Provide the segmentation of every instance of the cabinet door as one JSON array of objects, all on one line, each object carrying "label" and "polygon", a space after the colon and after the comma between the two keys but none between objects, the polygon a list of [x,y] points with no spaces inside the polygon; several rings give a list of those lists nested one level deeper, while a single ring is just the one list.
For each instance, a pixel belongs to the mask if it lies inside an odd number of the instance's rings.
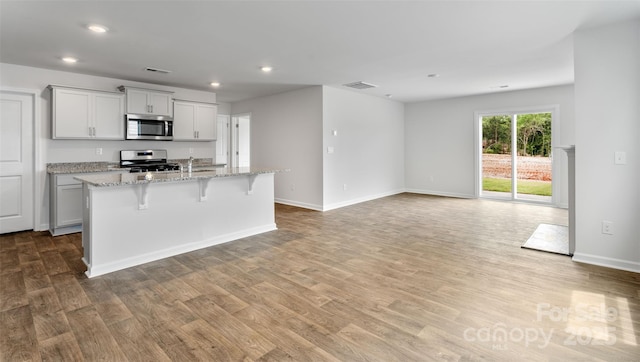
[{"label": "cabinet door", "polygon": [[197,109],[196,116],[195,129],[197,137],[197,140],[204,141],[211,141],[216,139],[217,129],[217,106],[213,105],[205,104],[198,104]]},{"label": "cabinet door", "polygon": [[94,116],[95,138],[106,139],[124,139],[124,100],[122,95],[112,94],[104,94],[96,93],[94,101]]},{"label": "cabinet door", "polygon": [[151,106],[151,112],[155,115],[161,115],[170,116],[173,114],[172,109],[171,95],[164,93],[149,93],[148,98],[149,105]]},{"label": "cabinet door", "polygon": [[52,116],[53,124],[53,129],[52,138],[89,138],[91,134],[90,128],[91,108],[91,94],[87,92],[63,89],[53,89],[53,112]]},{"label": "cabinet door", "polygon": [[147,98],[149,93],[143,90],[131,89],[127,89],[126,93],[127,113],[138,114],[150,114],[150,108],[148,108],[148,102]]},{"label": "cabinet door", "polygon": [[67,185],[57,186],[56,191],[56,228],[73,225],[78,225],[82,223],[82,184],[77,184],[73,185]]},{"label": "cabinet door", "polygon": [[196,109],[195,104],[187,102],[174,102],[174,120],[173,127],[174,125],[173,133],[174,131],[173,140],[194,140],[195,136],[194,121],[195,123]]}]

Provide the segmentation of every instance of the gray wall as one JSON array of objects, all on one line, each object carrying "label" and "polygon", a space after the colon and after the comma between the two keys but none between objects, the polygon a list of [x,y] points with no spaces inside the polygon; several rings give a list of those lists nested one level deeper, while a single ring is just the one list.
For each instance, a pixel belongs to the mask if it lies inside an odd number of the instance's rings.
[{"label": "gray wall", "polygon": [[322,87],[316,86],[270,96],[232,103],[231,110],[233,114],[251,113],[251,165],[258,167],[262,166],[267,167],[287,168],[291,171],[275,174],[275,198],[280,202],[318,210],[322,208]]},{"label": "gray wall", "polygon": [[[404,105],[398,102],[349,90],[324,86],[323,91],[323,130],[324,146],[322,151],[324,156],[323,188],[324,192],[323,205],[326,210],[397,193],[404,192]],[[334,153],[327,153],[327,147],[333,147]],[[338,132],[334,137],[333,131]]]},{"label": "gray wall", "polygon": [[[576,247],[575,260],[615,267],[640,272],[640,155],[640,21],[581,31],[574,34],[575,62],[576,135]],[[627,165],[614,165],[615,151],[626,151]],[[602,220],[613,221],[613,235],[606,235],[601,232]]]}]

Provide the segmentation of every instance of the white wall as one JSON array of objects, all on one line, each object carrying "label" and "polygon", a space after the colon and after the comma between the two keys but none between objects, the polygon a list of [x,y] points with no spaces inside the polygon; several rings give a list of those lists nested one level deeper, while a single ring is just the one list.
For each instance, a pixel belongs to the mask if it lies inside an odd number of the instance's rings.
[{"label": "white wall", "polygon": [[[569,85],[518,91],[513,91],[407,104],[405,110],[405,186],[408,191],[458,197],[475,197],[475,165],[474,112],[490,110],[528,108],[538,106],[559,105],[559,117],[553,137],[554,145],[574,144],[574,115],[573,86]],[[554,150],[555,158],[560,157],[559,165],[554,176],[554,181],[559,184],[557,203],[561,205],[568,205],[566,153]]]},{"label": "white wall", "polygon": [[222,102],[218,102],[218,108],[217,106],[218,114],[221,115],[230,115],[231,113],[231,105],[230,103]]},{"label": "white wall", "polygon": [[291,171],[275,174],[275,198],[279,202],[322,211],[323,200],[322,191],[322,87],[314,86],[289,92],[233,103],[230,108],[233,114],[251,113],[251,167],[287,168]]},{"label": "white wall", "polygon": [[[73,162],[119,162],[119,150],[126,149],[155,148],[167,149],[170,158],[189,158],[189,147],[194,149],[193,156],[197,158],[215,158],[215,142],[172,142],[150,141],[60,140],[51,140],[50,92],[46,87],[51,84],[69,86],[116,92],[118,86],[123,85],[162,90],[173,91],[175,98],[206,102],[216,102],[216,93],[207,92],[129,81],[120,79],[92,76],[52,70],[0,63],[0,86],[4,87],[35,90],[40,91],[40,115],[35,115],[40,122],[37,126],[40,130],[35,139],[40,148],[40,158],[41,164],[36,165],[36,197],[40,206],[35,212],[39,213],[40,225],[35,225],[35,229],[44,230],[48,228],[49,212],[49,201],[48,182],[46,176],[46,163]],[[103,155],[96,155],[95,148],[103,148]]]},{"label": "white wall", "polygon": [[[324,161],[323,184],[323,209],[327,210],[402,192],[404,191],[404,104],[348,90],[323,86],[323,154]],[[333,153],[328,153],[328,147],[333,148]],[[337,131],[337,135],[333,136],[333,131]]]},{"label": "white wall", "polygon": [[[574,260],[640,272],[640,62],[640,21],[601,28],[579,31],[574,36],[576,128],[576,249]],[[627,165],[614,165],[614,155],[615,151],[626,151]],[[613,221],[613,235],[601,234],[601,224],[603,220]]]}]

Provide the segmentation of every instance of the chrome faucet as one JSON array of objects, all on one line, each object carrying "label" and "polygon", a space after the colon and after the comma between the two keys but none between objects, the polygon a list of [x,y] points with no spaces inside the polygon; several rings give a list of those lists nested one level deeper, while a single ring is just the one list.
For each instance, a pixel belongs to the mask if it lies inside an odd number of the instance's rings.
[{"label": "chrome faucet", "polygon": [[193,160],[194,160],[193,156],[191,156],[188,161],[188,173],[191,173],[192,172],[192,168]]}]

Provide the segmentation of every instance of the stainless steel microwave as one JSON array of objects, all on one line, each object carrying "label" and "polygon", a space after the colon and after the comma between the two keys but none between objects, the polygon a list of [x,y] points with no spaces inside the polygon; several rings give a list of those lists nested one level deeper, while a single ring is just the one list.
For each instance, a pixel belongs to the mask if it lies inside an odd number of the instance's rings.
[{"label": "stainless steel microwave", "polygon": [[173,118],[162,116],[128,114],[127,114],[125,118],[126,126],[126,140],[173,140]]}]

